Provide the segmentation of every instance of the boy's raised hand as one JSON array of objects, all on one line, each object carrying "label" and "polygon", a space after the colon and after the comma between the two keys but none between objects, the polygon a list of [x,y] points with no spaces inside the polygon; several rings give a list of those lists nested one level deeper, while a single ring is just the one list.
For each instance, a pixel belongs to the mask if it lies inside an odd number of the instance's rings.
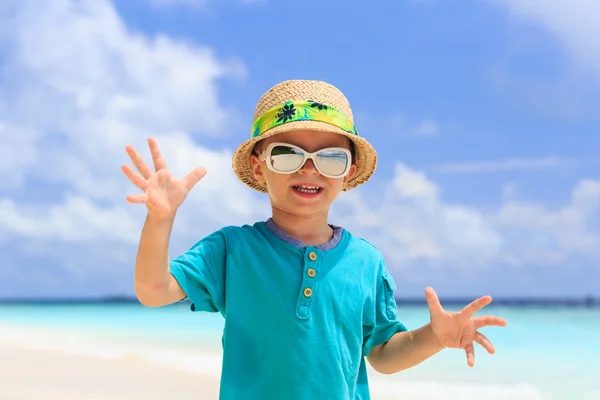
[{"label": "boy's raised hand", "polygon": [[464,349],[467,357],[467,362],[470,367],[474,366],[474,347],[473,342],[478,343],[492,355],[495,351],[494,347],[485,335],[477,330],[486,326],[506,326],[506,320],[493,316],[483,316],[473,317],[474,314],[492,301],[491,296],[484,296],[472,302],[460,311],[456,312],[448,312],[443,309],[435,292],[432,288],[425,289],[425,296],[429,307],[431,322],[431,327],[442,345],[447,348],[451,348]]},{"label": "boy's raised hand", "polygon": [[129,195],[125,198],[132,203],[145,203],[150,214],[162,219],[174,216],[178,208],[182,203],[191,189],[207,172],[205,168],[201,167],[195,169],[184,178],[177,179],[171,176],[164,159],[154,138],[147,138],[155,170],[154,173],[131,145],[126,146],[126,150],[139,174],[126,164],[122,166],[122,170],[132,183],[142,190],[142,194]]}]

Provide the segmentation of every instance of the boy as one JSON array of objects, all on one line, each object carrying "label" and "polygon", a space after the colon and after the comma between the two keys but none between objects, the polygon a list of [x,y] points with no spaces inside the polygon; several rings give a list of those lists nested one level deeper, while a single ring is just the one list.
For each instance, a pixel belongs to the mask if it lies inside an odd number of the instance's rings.
[{"label": "boy", "polygon": [[318,81],[293,80],[280,83],[265,93],[256,106],[251,138],[240,145],[233,155],[233,168],[240,180],[257,191],[268,194],[273,216],[266,221],[240,227],[225,227],[200,240],[189,251],[170,261],[168,257],[169,237],[177,209],[191,189],[207,172],[204,168],[195,169],[184,180],[171,177],[155,141],[148,139],[156,173],[152,172],[130,145],[126,149],[141,176],[125,165],[122,171],[145,193],[126,197],[129,202],[146,204],[148,213],[141,237],[135,268],[135,292],[141,303],[147,306],[160,306],[190,298],[192,311],[220,312],[225,318],[220,398],[237,400],[270,399],[292,400],[299,399],[370,399],[365,358],[377,372],[390,374],[415,366],[446,347],[465,349],[469,366],[474,364],[474,341],[493,354],[494,347],[477,329],[489,325],[504,326],[507,322],[497,317],[472,317],[474,313],[491,301],[489,295],[478,299],[459,312],[450,313],[443,310],[434,291],[427,287],[425,294],[430,311],[430,323],[410,332],[398,319],[394,296],[395,284],[387,269],[382,255],[375,247],[342,228],[328,223],[328,209],[339,193],[366,182],[374,172],[377,160],[376,151],[356,131],[350,106],[344,95],[332,85]]}]

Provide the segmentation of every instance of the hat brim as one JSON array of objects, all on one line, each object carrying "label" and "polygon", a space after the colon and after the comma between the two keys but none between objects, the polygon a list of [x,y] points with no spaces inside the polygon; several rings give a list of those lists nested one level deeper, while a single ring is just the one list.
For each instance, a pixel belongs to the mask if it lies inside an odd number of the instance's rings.
[{"label": "hat brim", "polygon": [[254,177],[250,160],[253,149],[257,142],[280,133],[299,130],[306,130],[337,133],[347,137],[354,143],[355,150],[355,154],[353,162],[356,166],[356,170],[354,174],[342,188],[343,191],[347,191],[364,183],[370,179],[376,169],[377,163],[377,154],[375,150],[364,138],[347,132],[329,123],[317,121],[293,121],[273,128],[256,137],[243,142],[234,152],[232,162],[233,169],[238,178],[244,183],[250,187],[262,193],[267,193],[266,185],[260,184]]}]

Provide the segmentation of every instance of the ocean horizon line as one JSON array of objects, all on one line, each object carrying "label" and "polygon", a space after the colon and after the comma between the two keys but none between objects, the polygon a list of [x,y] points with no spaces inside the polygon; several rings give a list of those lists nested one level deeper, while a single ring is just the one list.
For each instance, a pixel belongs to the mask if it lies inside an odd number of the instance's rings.
[{"label": "ocean horizon line", "polygon": [[[526,307],[531,306],[594,307],[600,307],[600,296],[596,297],[592,295],[587,295],[576,297],[534,297],[514,296],[499,297],[493,296],[493,300],[489,306]],[[71,305],[84,304],[130,304],[135,303],[140,304],[137,298],[133,296],[127,296],[115,295],[113,296],[83,297],[20,297],[4,298],[0,297],[0,305],[37,304],[46,305],[73,304]],[[476,297],[440,297],[440,302],[444,305],[457,306],[463,306],[468,304],[473,301]],[[395,297],[398,307],[409,306],[420,306],[427,305],[425,298],[411,297]],[[184,300],[175,304],[189,304],[189,300]]]}]

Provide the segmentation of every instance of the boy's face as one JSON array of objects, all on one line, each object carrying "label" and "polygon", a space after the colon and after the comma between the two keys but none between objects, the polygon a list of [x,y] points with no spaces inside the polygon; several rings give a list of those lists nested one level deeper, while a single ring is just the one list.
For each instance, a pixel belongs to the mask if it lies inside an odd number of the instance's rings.
[{"label": "boy's face", "polygon": [[[272,207],[291,214],[308,217],[327,213],[331,204],[342,190],[343,186],[355,173],[356,167],[353,162],[347,175],[342,178],[330,178],[322,175],[315,167],[313,160],[308,159],[299,170],[291,174],[280,174],[269,169],[264,161],[259,160],[256,154],[252,154],[251,162],[255,178],[262,184],[266,184]],[[331,147],[339,147],[350,149],[349,139],[336,133],[299,130],[291,132],[285,132],[265,139],[257,145],[256,153],[260,153],[271,143],[276,142],[289,144],[297,146],[308,152],[312,152]],[[300,188],[303,187],[318,187],[317,193]]]}]

